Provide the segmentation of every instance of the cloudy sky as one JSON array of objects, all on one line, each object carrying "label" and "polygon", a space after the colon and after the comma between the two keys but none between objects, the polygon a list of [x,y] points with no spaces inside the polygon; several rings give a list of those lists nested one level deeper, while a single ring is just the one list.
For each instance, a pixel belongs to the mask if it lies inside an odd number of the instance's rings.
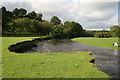
[{"label": "cloudy sky", "polygon": [[37,13],[42,13],[43,15],[43,19],[50,21],[51,17],[56,16],[58,16],[61,20],[63,24],[66,21],[73,21],[78,22],[82,25],[84,29],[91,30],[99,30],[104,29],[108,30],[112,25],[118,25],[118,0],[105,0],[103,1],[99,0],[96,2],[93,0],[88,2],[88,0],[38,0],[40,1],[36,0],[19,0],[19,2],[15,0],[2,0],[1,3],[2,5],[6,7],[7,10],[11,11],[15,8],[25,8],[28,12],[35,11]]}]

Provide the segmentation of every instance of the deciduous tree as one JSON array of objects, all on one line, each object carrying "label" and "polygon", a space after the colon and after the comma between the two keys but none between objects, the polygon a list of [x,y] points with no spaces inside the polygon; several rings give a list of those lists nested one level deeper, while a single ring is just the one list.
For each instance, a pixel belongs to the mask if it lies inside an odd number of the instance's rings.
[{"label": "deciduous tree", "polygon": [[61,21],[57,16],[53,16],[50,21],[52,23],[55,25],[56,25],[61,23]]}]

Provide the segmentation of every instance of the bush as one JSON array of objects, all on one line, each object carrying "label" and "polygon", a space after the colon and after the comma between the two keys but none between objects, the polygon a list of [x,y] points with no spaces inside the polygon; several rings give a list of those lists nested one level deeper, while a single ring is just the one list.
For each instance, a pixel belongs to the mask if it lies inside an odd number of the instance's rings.
[{"label": "bush", "polygon": [[20,18],[16,19],[9,23],[9,27],[8,32],[10,34],[33,34],[48,35],[50,33],[53,26],[53,24],[48,22],[49,21],[45,21],[41,22],[37,20],[33,19],[25,18],[21,19],[23,18]]},{"label": "bush", "polygon": [[20,18],[16,19],[9,23],[9,29],[8,30],[9,34],[32,34],[30,33],[35,34],[36,34],[36,30],[38,26],[38,21],[29,19],[27,18],[25,18],[21,19],[23,18]]},{"label": "bush", "polygon": [[95,33],[94,37],[103,38],[109,38],[110,37],[109,33],[105,32],[97,32],[99,33]]}]

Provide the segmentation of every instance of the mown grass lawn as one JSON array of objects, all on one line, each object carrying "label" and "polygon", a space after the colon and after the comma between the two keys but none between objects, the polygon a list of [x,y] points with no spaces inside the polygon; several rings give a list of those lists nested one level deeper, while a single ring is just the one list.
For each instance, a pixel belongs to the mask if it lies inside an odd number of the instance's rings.
[{"label": "mown grass lawn", "polygon": [[72,41],[80,42],[81,43],[91,45],[93,46],[106,48],[111,49],[118,49],[118,47],[114,47],[113,44],[114,42],[118,42],[118,38],[83,38],[79,37],[81,38],[73,38]]},{"label": "mown grass lawn", "polygon": [[109,78],[109,76],[95,68],[92,63],[89,62],[90,58],[91,60],[92,58],[89,54],[89,52],[70,52],[52,53],[27,53],[22,54],[11,52],[8,49],[8,48],[11,44],[15,44],[15,43],[27,40],[31,40],[31,38],[36,38],[34,37],[2,37],[2,61],[3,65],[2,66],[2,77],[5,78]]}]

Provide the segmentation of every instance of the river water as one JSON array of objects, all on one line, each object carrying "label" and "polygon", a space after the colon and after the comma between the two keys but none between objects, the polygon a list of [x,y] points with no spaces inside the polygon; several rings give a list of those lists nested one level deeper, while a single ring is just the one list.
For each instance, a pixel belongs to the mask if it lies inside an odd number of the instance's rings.
[{"label": "river water", "polygon": [[92,52],[92,56],[96,58],[95,63],[95,67],[96,67],[100,70],[111,76],[113,78],[118,78],[118,57],[119,55],[120,56],[119,54],[118,56],[118,51],[119,53],[120,51],[111,49],[104,48],[91,46],[89,45],[84,44],[75,42],[68,39],[63,39],[65,40],[48,40],[42,41],[37,43],[37,47],[32,47],[32,49],[30,49],[24,52],[25,53],[37,53],[35,52],[39,53],[37,52],[41,53],[45,53],[60,52],[66,52],[81,51],[88,51]]}]

